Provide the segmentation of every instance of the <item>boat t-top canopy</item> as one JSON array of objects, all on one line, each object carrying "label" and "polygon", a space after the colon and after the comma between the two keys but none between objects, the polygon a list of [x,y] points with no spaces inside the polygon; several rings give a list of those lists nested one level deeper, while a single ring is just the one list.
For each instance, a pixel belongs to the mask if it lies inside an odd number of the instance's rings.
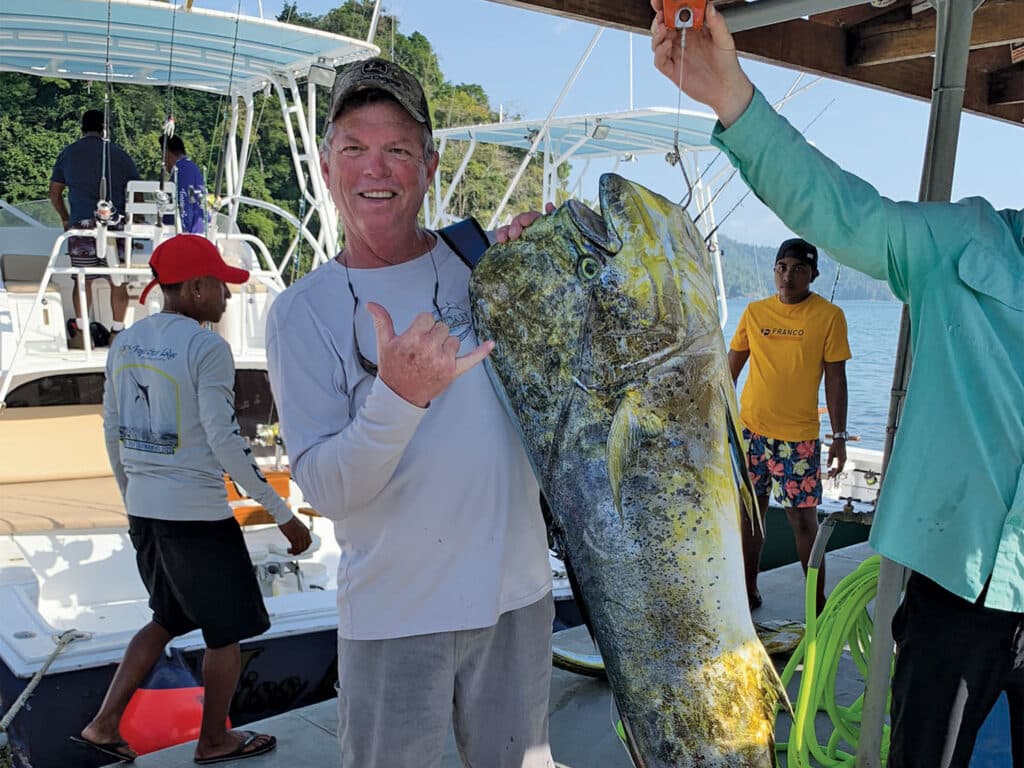
[{"label": "boat t-top canopy", "polygon": [[364,41],[276,21],[197,8],[154,0],[4,0],[0,14],[0,71],[11,71],[44,77],[106,81],[114,83],[178,87],[220,94],[254,94],[269,86],[275,76],[305,77],[311,66],[319,64],[331,68],[376,54],[377,47]]},{"label": "boat t-top canopy", "polygon": [[[612,158],[674,151],[675,131],[679,131],[678,139],[680,151],[711,149],[710,136],[716,120],[713,115],[664,107],[655,107],[625,111],[552,118],[548,127],[547,138],[557,158],[569,154],[585,159]],[[437,140],[463,140],[529,150],[534,139],[543,128],[545,120],[535,119],[442,129],[435,132]]]},{"label": "boat t-top canopy", "polygon": [[[428,221],[434,226],[442,226],[454,219],[448,212],[448,205],[478,144],[502,146],[526,151],[528,158],[540,152],[544,164],[542,200],[553,201],[559,166],[574,159],[582,159],[585,163],[578,177],[577,188],[591,160],[614,159],[616,163],[646,154],[658,153],[675,162],[687,162],[688,156],[712,148],[710,137],[717,119],[711,114],[660,107],[623,111],[503,122],[447,128],[434,131],[442,154],[452,141],[468,143],[462,161],[442,197],[440,173],[435,180],[434,215],[428,214]],[[489,229],[496,226],[515,187],[521,177],[521,172],[511,182],[501,203],[488,224]],[[677,130],[679,158],[673,160],[677,142]]]},{"label": "boat t-top canopy", "polygon": [[[282,270],[295,252],[300,237],[312,246],[317,264],[337,251],[337,216],[321,175],[317,143],[317,88],[331,88],[337,66],[379,54],[378,47],[366,41],[273,20],[197,8],[184,1],[169,3],[156,0],[1,0],[0,5],[0,72],[15,72],[42,77],[93,81],[110,85],[173,86],[226,97],[230,110],[224,144],[224,189],[219,198],[233,226],[240,205],[255,205],[283,217],[299,231],[277,266]],[[243,182],[250,155],[255,116],[254,101],[259,93],[277,96],[300,191],[308,207],[302,221],[274,204],[243,196]],[[319,228],[309,227],[313,218],[319,219]]]}]

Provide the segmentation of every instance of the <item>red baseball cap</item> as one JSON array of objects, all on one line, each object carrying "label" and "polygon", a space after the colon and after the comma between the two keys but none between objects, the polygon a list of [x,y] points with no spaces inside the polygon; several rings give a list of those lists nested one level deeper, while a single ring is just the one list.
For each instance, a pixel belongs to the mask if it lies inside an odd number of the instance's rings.
[{"label": "red baseball cap", "polygon": [[179,234],[163,242],[154,250],[149,263],[155,277],[144,289],[138,301],[143,305],[151,289],[156,285],[173,285],[192,279],[204,277],[214,277],[226,283],[239,284],[247,282],[249,278],[249,271],[230,266],[224,262],[216,246],[204,236],[193,234]]}]

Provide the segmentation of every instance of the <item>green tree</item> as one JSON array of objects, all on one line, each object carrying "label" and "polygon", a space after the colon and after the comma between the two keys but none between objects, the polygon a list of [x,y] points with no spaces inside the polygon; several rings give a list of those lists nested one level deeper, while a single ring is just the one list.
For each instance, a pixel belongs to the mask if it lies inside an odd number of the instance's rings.
[{"label": "green tree", "polygon": [[[0,197],[14,203],[47,197],[52,165],[61,148],[78,139],[81,114],[87,109],[108,109],[110,136],[134,158],[144,178],[160,178],[162,171],[160,141],[165,121],[171,115],[191,157],[205,173],[210,192],[224,191],[222,157],[229,106],[225,98],[190,90],[117,85],[108,88],[102,81],[73,81],[0,73]],[[479,84],[455,84],[446,79],[430,41],[419,32],[403,33],[395,16],[381,13],[374,41],[386,56],[400,63],[420,79],[430,103],[435,128],[491,122],[499,118]],[[272,203],[298,216],[305,210],[287,143],[287,136],[277,95],[259,95],[254,99],[255,129],[244,194]],[[511,178],[522,161],[524,151],[491,146],[478,146],[449,208],[457,218],[473,214],[486,223],[499,203]],[[286,3],[277,19],[359,39],[367,37],[373,10],[372,0],[348,0],[322,16],[303,12],[295,2]],[[295,234],[282,219],[259,209],[243,206],[239,215],[239,227],[264,239],[273,254],[281,254]],[[538,158],[527,171],[506,208],[506,215],[541,205],[541,164]],[[446,190],[466,148],[452,141],[441,161],[441,186]],[[322,97],[316,124],[323,127],[328,104]],[[567,178],[569,168],[562,168],[562,180]]]}]

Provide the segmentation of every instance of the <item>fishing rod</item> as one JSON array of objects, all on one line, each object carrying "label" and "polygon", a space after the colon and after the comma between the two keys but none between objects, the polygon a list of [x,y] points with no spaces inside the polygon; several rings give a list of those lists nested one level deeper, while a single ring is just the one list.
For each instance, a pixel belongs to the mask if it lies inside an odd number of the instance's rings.
[{"label": "fishing rod", "polygon": [[[234,98],[231,92],[233,81],[238,44],[239,27],[241,14],[241,0],[238,0],[236,6],[234,32],[232,44],[228,81],[225,92],[227,103],[231,105],[231,109],[235,108]],[[214,194],[220,199],[220,189],[222,181],[226,183],[225,177],[224,156],[228,148],[228,128],[229,122],[226,113],[224,117],[225,127],[220,154],[218,161],[214,186]],[[232,224],[235,217],[231,217]]]},{"label": "fishing rod", "polygon": [[110,55],[112,1],[108,0],[107,5],[105,63],[104,70],[105,74],[104,95],[104,121],[102,137],[101,170],[99,189],[99,199],[97,203],[96,216],[107,220],[112,205],[108,199],[108,171],[110,163],[110,138],[109,134],[112,66]]},{"label": "fishing rod", "polygon": [[[731,208],[705,237],[705,243],[709,243],[712,237],[733,212],[741,205],[752,191],[749,187],[738,202]],[[826,104],[804,128],[800,133],[805,134],[813,125],[831,106],[835,102],[834,98]],[[737,171],[735,168],[730,176],[723,185],[724,188],[735,175]]]},{"label": "fishing rod", "polygon": [[837,268],[834,280],[832,286],[829,302],[834,302],[837,287],[842,269],[842,264],[837,262]]},{"label": "fishing rod", "polygon": [[[791,100],[814,87],[823,80],[820,76],[798,89],[797,88],[805,75],[801,72],[794,81],[784,96],[771,106],[778,112]],[[714,203],[720,193],[735,175],[735,169],[727,180],[714,194],[702,210],[698,213],[694,219],[695,224],[701,217]],[[712,159],[699,174],[695,183],[700,184],[710,169],[714,166],[718,159],[725,154],[719,150]]]}]

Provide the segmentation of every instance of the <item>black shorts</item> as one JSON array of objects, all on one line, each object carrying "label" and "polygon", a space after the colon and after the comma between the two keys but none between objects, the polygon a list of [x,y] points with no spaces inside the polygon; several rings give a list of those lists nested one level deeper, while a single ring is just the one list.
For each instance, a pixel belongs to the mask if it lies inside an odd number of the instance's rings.
[{"label": "black shorts", "polygon": [[[96,241],[95,237],[77,235],[69,237],[67,241],[68,253],[72,266],[77,268],[108,267],[108,260],[102,260],[98,258]],[[125,263],[125,239],[116,238],[116,252],[119,263]],[[93,220],[84,220],[73,224],[74,229],[93,229],[97,226]],[[119,223],[108,227],[108,231],[123,231],[124,223]],[[114,247],[108,241],[108,255]]]},{"label": "black shorts", "polygon": [[153,620],[175,637],[200,628],[208,648],[220,648],[263,633],[271,626],[240,527],[234,518],[217,521],[170,521],[129,515],[129,530],[140,575],[150,596],[149,605],[153,612]]},{"label": "black shorts", "polygon": [[1024,767],[1024,614],[986,608],[963,599],[916,572],[908,580],[905,596],[891,624],[898,648],[893,679],[891,712],[893,727],[888,765],[892,768],[968,768],[978,731],[1004,690],[1009,697],[1014,747],[1013,768]]}]

